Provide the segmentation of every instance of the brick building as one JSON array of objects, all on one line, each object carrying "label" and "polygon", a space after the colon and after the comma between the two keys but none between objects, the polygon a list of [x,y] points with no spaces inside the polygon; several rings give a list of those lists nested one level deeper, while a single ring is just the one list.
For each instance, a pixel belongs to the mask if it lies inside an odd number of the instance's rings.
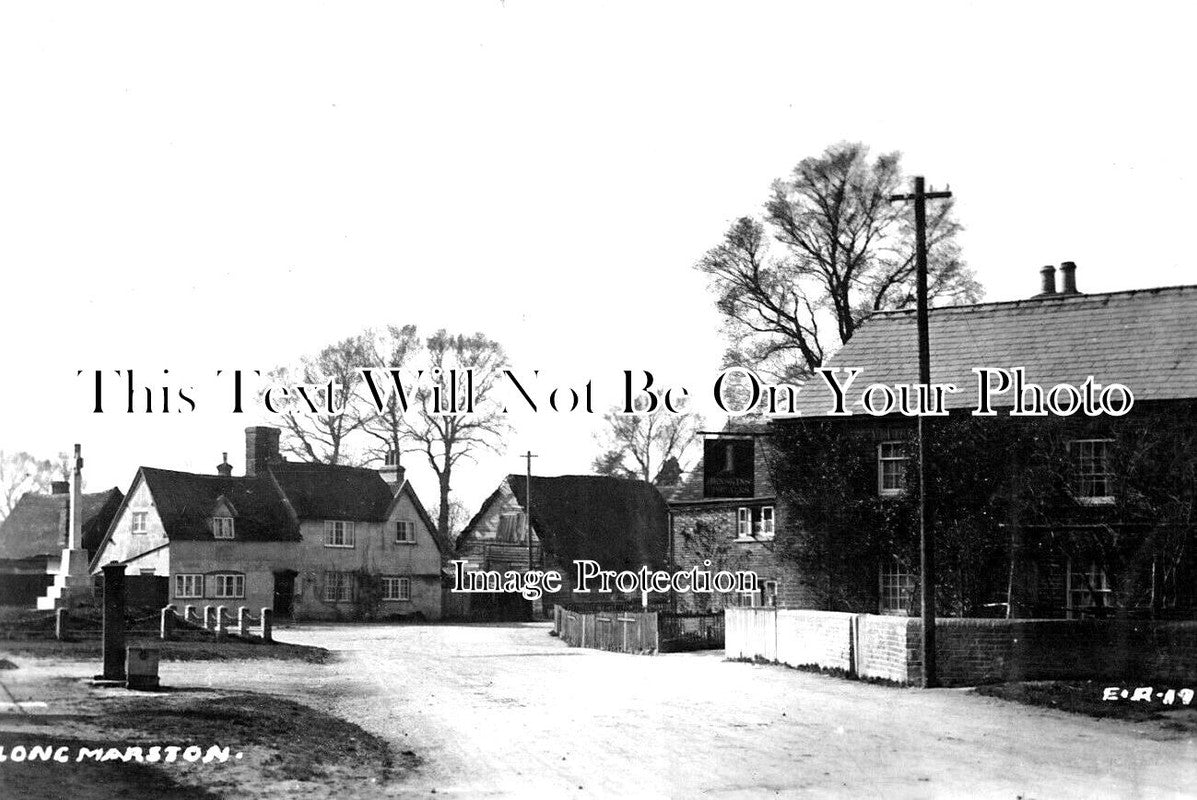
[{"label": "brick building", "polygon": [[[1020,617],[1083,617],[1114,612],[1181,615],[1193,612],[1196,575],[1192,556],[1196,445],[1190,426],[1197,414],[1197,285],[1082,295],[1076,288],[1075,264],[1063,264],[1063,291],[1056,291],[1054,267],[1043,268],[1043,291],[1028,300],[936,308],[930,316],[931,381],[958,388],[944,398],[950,418],[976,419],[977,424],[1019,426],[1020,436],[1038,442],[1032,459],[1002,462],[976,488],[1023,512],[980,521],[996,549],[989,603],[974,603],[967,613]],[[829,417],[835,395],[821,379],[812,379],[798,395],[795,416],[771,420],[772,442],[781,442],[788,427],[830,426],[851,451],[871,461],[872,468],[854,480],[855,501],[873,508],[900,503],[912,486],[916,419],[896,412],[874,417],[862,406],[862,392],[872,384],[918,384],[916,321],[912,310],[875,313],[827,364],[845,381],[850,368],[860,371],[847,394],[851,416]],[[1040,386],[1048,398],[1058,384],[1082,387],[1090,376],[1099,384],[1123,384],[1134,393],[1134,407],[1126,416],[1072,414],[1010,415],[1019,387],[993,392],[993,418],[972,416],[980,401],[976,368],[1024,369],[1026,381]],[[796,606],[904,614],[916,611],[917,559],[882,553],[857,565],[872,598],[846,609],[828,601],[826,592]],[[802,503],[818,502],[797,486],[778,487],[779,521],[803,517]],[[1134,461],[1158,431],[1169,431],[1173,467]],[[1172,500],[1150,496],[1167,481]],[[816,465],[825,454],[810,452],[796,456]],[[1033,407],[1037,390],[1025,386],[1022,397]],[[1059,463],[1054,472],[1035,467],[1044,462]],[[1019,494],[1035,496],[1035,504],[1014,500]],[[1071,393],[1063,389],[1057,398],[1062,405]]]},{"label": "brick building", "polygon": [[720,434],[707,434],[701,459],[676,487],[667,493],[670,516],[670,559],[676,570],[702,566],[709,561],[711,569],[750,570],[757,574],[761,588],[752,595],[677,595],[678,610],[716,610],[729,605],[800,606],[809,599],[797,569],[783,555],[786,546],[787,516],[777,501],[767,463],[768,432],[765,425],[730,425]]}]

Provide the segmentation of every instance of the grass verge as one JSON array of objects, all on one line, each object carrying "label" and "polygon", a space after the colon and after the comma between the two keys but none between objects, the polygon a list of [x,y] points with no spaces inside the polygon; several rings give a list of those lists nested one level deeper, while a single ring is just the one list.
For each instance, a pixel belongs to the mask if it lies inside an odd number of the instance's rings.
[{"label": "grass verge", "polygon": [[[197,640],[167,641],[152,637],[130,636],[126,645],[158,648],[160,660],[170,661],[257,659],[298,660],[314,663],[326,663],[334,657],[331,652],[323,648],[275,642],[269,643],[256,638],[229,637],[219,641],[209,637]],[[53,658],[77,660],[101,659],[102,655],[102,642],[98,639],[65,640],[45,639],[0,639],[0,654],[42,658]]]}]

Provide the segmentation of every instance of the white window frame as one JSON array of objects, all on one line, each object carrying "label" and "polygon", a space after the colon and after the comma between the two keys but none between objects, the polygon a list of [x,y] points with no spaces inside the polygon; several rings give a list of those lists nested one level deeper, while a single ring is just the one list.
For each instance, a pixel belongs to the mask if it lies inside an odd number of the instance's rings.
[{"label": "white window frame", "polygon": [[414,521],[404,519],[396,521],[395,536],[395,543],[400,544],[415,544],[415,525]]},{"label": "white window frame", "polygon": [[880,614],[901,615],[909,615],[913,609],[914,591],[917,585],[917,574],[904,567],[897,558],[884,559],[878,573],[879,608]]},{"label": "white window frame", "polygon": [[131,511],[131,532],[134,534],[144,534],[148,533],[148,511]]},{"label": "white window frame", "polygon": [[[1108,505],[1116,502],[1112,492],[1113,473],[1109,465],[1109,446],[1115,440],[1107,438],[1069,440],[1069,454],[1074,474],[1072,485],[1077,500],[1083,505]],[[1101,471],[1094,470],[1086,470],[1085,449],[1091,451],[1087,461],[1101,467]],[[1107,494],[1096,494],[1095,489],[1098,479],[1104,484]],[[1095,445],[1101,445],[1099,459]]]},{"label": "white window frame", "polygon": [[737,508],[736,517],[736,540],[743,542],[759,541],[773,539],[775,534],[775,508],[772,504],[763,506],[742,506]]},{"label": "white window frame", "polygon": [[213,597],[217,599],[243,599],[245,595],[245,577],[243,573],[218,573],[210,576],[212,580]]},{"label": "white window frame", "polygon": [[744,540],[751,540],[752,520],[751,508],[742,506],[737,509],[737,539]]},{"label": "white window frame", "polygon": [[235,528],[234,517],[212,517],[212,531],[215,539],[230,540],[235,538]]},{"label": "white window frame", "polygon": [[767,607],[777,607],[778,601],[778,582],[774,580],[762,581],[761,601],[761,605]]},{"label": "white window frame", "polygon": [[353,601],[353,573],[337,571],[327,571],[324,575],[324,584],[323,597],[325,602],[339,603]]},{"label": "white window frame", "polygon": [[775,507],[770,505],[760,507],[760,526],[756,533],[759,538],[766,539],[770,539],[774,538],[775,532]]},{"label": "white window frame", "polygon": [[355,525],[353,521],[335,520],[326,520],[324,547],[350,549],[355,548]]},{"label": "white window frame", "polygon": [[411,581],[410,577],[397,576],[385,576],[382,578],[383,586],[383,592],[382,599],[385,601],[395,601],[406,602],[411,600]]},{"label": "white window frame", "polygon": [[[879,496],[889,497],[902,495],[906,489],[906,480],[908,469],[908,457],[904,449],[905,443],[899,440],[880,441],[877,446],[877,484]],[[900,464],[901,487],[886,487],[885,482],[886,474],[885,469],[888,464]],[[886,455],[886,448],[892,446],[899,455]]]},{"label": "white window frame", "polygon": [[[174,597],[180,599],[189,599],[202,598],[204,595],[204,575],[191,573],[179,573],[174,576]],[[190,590],[187,588],[190,584]]]},{"label": "white window frame", "polygon": [[[1116,608],[1116,599],[1105,569],[1098,562],[1090,561],[1076,566],[1070,558],[1067,564],[1067,615],[1070,620],[1077,613],[1099,608],[1095,601],[1095,595],[1103,596],[1103,608],[1109,612]],[[1087,598],[1088,602],[1084,603],[1075,602],[1079,598]],[[1076,581],[1077,576],[1083,576],[1085,581]],[[1077,570],[1077,566],[1083,567]]]}]

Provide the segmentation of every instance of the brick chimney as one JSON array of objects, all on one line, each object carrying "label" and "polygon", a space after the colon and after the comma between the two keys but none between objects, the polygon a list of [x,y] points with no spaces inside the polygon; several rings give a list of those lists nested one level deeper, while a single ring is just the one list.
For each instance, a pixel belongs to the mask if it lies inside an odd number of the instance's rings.
[{"label": "brick chimney", "polygon": [[1051,265],[1046,265],[1040,270],[1042,278],[1042,283],[1041,292],[1036,297],[1054,296],[1056,293],[1055,275],[1056,271],[1055,267]]},{"label": "brick chimney", "polygon": [[1060,294],[1069,295],[1081,294],[1077,289],[1075,276],[1076,266],[1075,262],[1069,261],[1064,261],[1059,268],[1062,275],[1063,283]]},{"label": "brick chimney", "polygon": [[399,453],[392,449],[387,452],[384,460],[384,464],[379,470],[379,474],[387,484],[393,494],[397,492],[404,482],[405,470],[400,463]]},{"label": "brick chimney", "polygon": [[217,466],[216,470],[219,475],[223,477],[231,477],[233,467],[228,463],[227,452],[222,452],[222,463]]},{"label": "brick chimney", "polygon": [[245,468],[246,476],[253,477],[260,472],[264,472],[268,465],[283,462],[279,451],[280,429],[266,426],[256,426],[245,428],[246,446],[246,464]]},{"label": "brick chimney", "polygon": [[51,485],[51,491],[53,495],[64,495],[70,493],[70,485],[69,481],[53,481]]}]

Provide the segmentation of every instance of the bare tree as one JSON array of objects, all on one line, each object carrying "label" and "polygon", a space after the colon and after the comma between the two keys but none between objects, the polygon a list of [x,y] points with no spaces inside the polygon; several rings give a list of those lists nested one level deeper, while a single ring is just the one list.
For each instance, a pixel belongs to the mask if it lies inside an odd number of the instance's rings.
[{"label": "bare tree", "polygon": [[15,453],[0,451],[0,520],[6,518],[24,494],[30,492],[47,492],[51,483],[61,471],[61,465],[51,460],[38,459],[29,453],[22,451]]},{"label": "bare tree", "polygon": [[[465,504],[456,498],[451,498],[449,503],[448,526],[449,533],[448,540],[452,545],[456,546],[456,539],[470,519],[469,510]],[[435,506],[431,512],[434,519],[440,519],[440,506]]]},{"label": "bare tree", "polygon": [[676,414],[660,411],[653,413],[621,414],[614,410],[604,415],[602,428],[594,435],[602,453],[593,461],[592,468],[596,474],[640,479],[652,483],[661,469],[671,458],[682,464],[696,443],[700,420],[691,413]]},{"label": "bare tree", "polygon": [[[734,222],[722,241],[701,259],[696,267],[710,276],[731,345],[725,358],[729,365],[753,366],[783,379],[801,378],[822,364],[827,351],[849,340],[861,322],[875,311],[908,306],[914,302],[913,223],[907,210],[890,202],[888,197],[904,188],[899,153],[888,153],[869,161],[867,146],[843,142],[799,163],[788,178],[775,181],[762,221],[746,217]],[[972,302],[980,296],[981,288],[961,258],[955,239],[961,228],[952,215],[951,201],[933,205],[928,222],[930,294],[942,302]],[[828,341],[819,324],[834,328],[835,338]],[[781,245],[782,253],[770,253],[770,238]]]},{"label": "bare tree", "polygon": [[[369,367],[403,371],[418,359],[423,344],[417,336],[417,328],[413,325],[390,325],[380,331],[368,330],[362,336],[373,359]],[[408,429],[404,419],[405,412],[397,391],[392,386],[380,411],[374,409],[364,418],[362,430],[370,436],[373,446],[369,448],[368,454],[372,460],[382,460],[389,451],[402,452],[402,444]]]},{"label": "bare tree", "polygon": [[[426,377],[415,394],[415,404],[403,418],[405,451],[422,453],[438,478],[439,492],[437,522],[439,533],[447,539],[450,534],[450,498],[453,472],[463,459],[475,461],[478,454],[486,450],[500,452],[502,435],[510,428],[499,404],[487,402],[498,384],[501,371],[506,364],[506,357],[501,345],[480,333],[469,336],[449,333],[442,329],[426,340],[423,359]],[[466,413],[467,388],[465,370],[473,370],[473,412]],[[457,375],[456,399],[457,412],[450,412],[450,382],[451,370]],[[440,387],[441,407],[436,405],[432,387]]]},{"label": "bare tree", "polygon": [[[313,385],[308,395],[317,408],[314,413],[302,397],[290,397],[290,404],[282,416],[286,435],[283,440],[283,450],[305,462],[335,464],[351,463],[357,459],[348,446],[347,438],[362,426],[365,420],[358,392],[362,382],[361,368],[367,365],[370,351],[365,336],[357,335],[328,346],[314,356],[304,357],[296,367],[280,367],[270,374],[272,382],[293,385],[299,383]],[[331,413],[329,385],[331,381]]]}]

